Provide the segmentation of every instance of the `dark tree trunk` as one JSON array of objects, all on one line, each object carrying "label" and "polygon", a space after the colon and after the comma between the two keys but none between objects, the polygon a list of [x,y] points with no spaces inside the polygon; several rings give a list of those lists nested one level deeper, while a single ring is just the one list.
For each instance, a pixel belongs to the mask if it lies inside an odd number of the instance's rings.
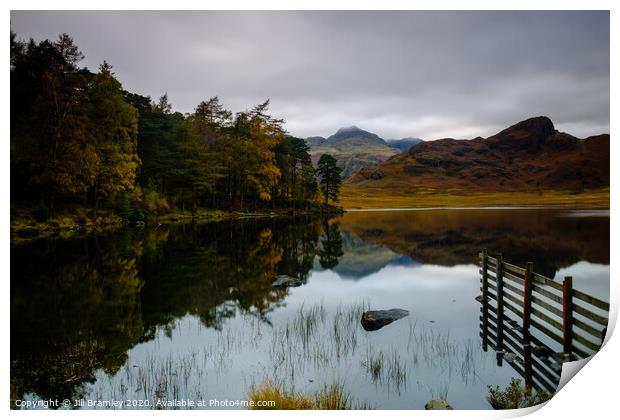
[{"label": "dark tree trunk", "polygon": [[329,185],[330,184],[326,183],[325,191],[325,195],[324,212],[327,213],[328,205],[329,189]]},{"label": "dark tree trunk", "polygon": [[99,195],[99,182],[98,179],[95,183],[94,187],[93,196],[93,217],[96,221],[98,215]]},{"label": "dark tree trunk", "polygon": [[48,215],[48,219],[54,218],[55,216],[55,193],[52,192],[50,196],[49,202]]}]

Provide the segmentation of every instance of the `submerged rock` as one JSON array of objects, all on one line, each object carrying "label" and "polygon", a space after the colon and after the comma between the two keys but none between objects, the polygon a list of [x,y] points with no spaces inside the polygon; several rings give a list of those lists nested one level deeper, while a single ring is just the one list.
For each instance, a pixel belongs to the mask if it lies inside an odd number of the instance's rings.
[{"label": "submerged rock", "polygon": [[302,286],[302,281],[298,278],[286,275],[278,275],[272,283],[272,287],[280,288],[297,287]]},{"label": "submerged rock", "polygon": [[532,348],[532,353],[537,356],[543,358],[549,358],[553,353],[554,352],[547,347],[543,346],[537,346]]},{"label": "submerged rock", "polygon": [[375,331],[391,323],[408,315],[410,313],[406,310],[400,309],[391,309],[387,310],[367,311],[362,314],[361,323],[362,327],[367,331]]},{"label": "submerged rock", "polygon": [[510,363],[514,362],[517,358],[517,355],[513,353],[509,352],[507,352],[503,354],[503,359]]},{"label": "submerged rock", "polygon": [[445,400],[432,400],[428,402],[427,402],[425,406],[426,411],[427,410],[453,410],[453,407]]}]

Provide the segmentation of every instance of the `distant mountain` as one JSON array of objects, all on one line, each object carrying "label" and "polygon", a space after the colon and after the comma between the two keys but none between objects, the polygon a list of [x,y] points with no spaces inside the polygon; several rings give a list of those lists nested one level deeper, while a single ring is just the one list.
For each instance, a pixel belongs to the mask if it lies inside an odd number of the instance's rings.
[{"label": "distant mountain", "polygon": [[380,163],[397,154],[399,150],[390,146],[387,142],[375,134],[361,129],[355,126],[340,128],[336,133],[327,138],[319,137],[310,137],[306,139],[315,166],[321,155],[326,153],[331,155],[337,159],[339,166],[343,169],[342,178],[346,178],[352,174],[367,166]]},{"label": "distant mountain", "polygon": [[536,117],[518,123],[486,139],[480,137],[470,140],[443,139],[422,142],[382,163],[364,168],[349,178],[346,183],[360,189],[376,189],[383,193],[410,194],[423,191],[466,192],[526,191],[552,189],[576,189],[609,186],[610,176],[609,135],[605,134],[581,139],[557,131],[549,117]]},{"label": "distant mountain", "polygon": [[305,139],[306,144],[310,147],[310,148],[319,146],[325,142],[326,138],[318,136],[314,136],[316,137],[309,137]]},{"label": "distant mountain", "polygon": [[423,140],[418,138],[408,137],[407,138],[397,139],[393,139],[387,140],[388,146],[399,149],[402,152],[408,151],[412,147],[422,142]]}]

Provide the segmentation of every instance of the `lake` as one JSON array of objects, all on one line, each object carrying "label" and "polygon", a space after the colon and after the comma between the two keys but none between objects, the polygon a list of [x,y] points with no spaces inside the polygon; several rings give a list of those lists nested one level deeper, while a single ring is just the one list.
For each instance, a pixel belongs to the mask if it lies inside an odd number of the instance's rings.
[{"label": "lake", "polygon": [[[302,218],[263,218],[198,225],[190,224],[131,229],[79,239],[41,240],[11,247],[11,401],[81,400],[77,408],[151,408],[157,399],[169,401],[208,401],[207,408],[238,408],[231,401],[247,399],[250,388],[268,382],[308,395],[333,384],[340,384],[356,403],[382,409],[422,409],[430,399],[447,399],[455,409],[489,409],[488,386],[506,387],[519,374],[509,363],[499,363],[496,352],[481,345],[479,253],[486,248],[491,256],[502,252],[504,260],[522,267],[533,261],[535,271],[554,280],[572,276],[575,288],[609,302],[609,212],[548,209],[493,209],[349,212],[328,222]],[[409,315],[375,331],[367,331],[360,325],[361,312],[395,308],[407,310]],[[277,275],[288,275],[302,280],[300,287],[276,288],[271,285]]]}]

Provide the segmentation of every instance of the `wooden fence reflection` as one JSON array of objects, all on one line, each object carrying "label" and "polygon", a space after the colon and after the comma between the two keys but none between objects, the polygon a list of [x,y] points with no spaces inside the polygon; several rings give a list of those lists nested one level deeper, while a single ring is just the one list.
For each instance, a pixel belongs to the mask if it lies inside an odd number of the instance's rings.
[{"label": "wooden fence reflection", "polygon": [[490,346],[497,354],[497,362],[500,367],[505,362],[524,378],[526,387],[543,389],[555,393],[560,378],[562,363],[590,356],[599,349],[606,334],[609,309],[609,303],[572,288],[572,277],[565,277],[562,283],[536,273],[532,262],[523,268],[503,261],[502,256],[490,257],[485,249],[480,255],[481,295],[477,299],[481,304],[480,326],[483,350],[487,351]]}]

